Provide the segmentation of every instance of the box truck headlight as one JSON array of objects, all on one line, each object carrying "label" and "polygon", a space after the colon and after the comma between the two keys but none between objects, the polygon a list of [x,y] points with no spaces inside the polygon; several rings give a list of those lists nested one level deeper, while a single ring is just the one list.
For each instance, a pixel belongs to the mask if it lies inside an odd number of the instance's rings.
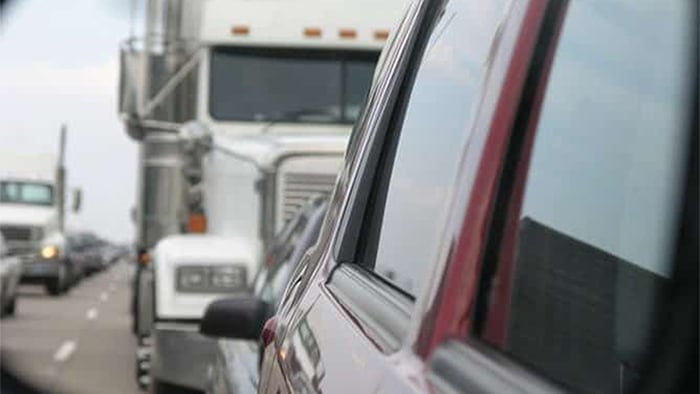
[{"label": "box truck headlight", "polygon": [[57,246],[53,245],[48,245],[41,248],[40,254],[43,259],[54,259],[58,257],[59,255],[59,249]]},{"label": "box truck headlight", "polygon": [[181,292],[217,293],[222,292],[231,292],[244,290],[246,287],[246,269],[244,266],[226,265],[228,266],[182,266],[177,269],[176,289]]}]

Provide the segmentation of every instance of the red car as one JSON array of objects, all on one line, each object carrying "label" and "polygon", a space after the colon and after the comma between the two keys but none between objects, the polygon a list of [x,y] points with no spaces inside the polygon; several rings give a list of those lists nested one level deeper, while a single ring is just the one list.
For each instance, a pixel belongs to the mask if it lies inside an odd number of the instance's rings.
[{"label": "red car", "polygon": [[[308,253],[290,282],[277,314],[261,331],[265,349],[259,393],[402,393],[697,392],[698,352],[698,110],[697,3],[688,1],[428,0],[412,4],[379,64],[367,106],[353,133],[344,169],[337,184],[317,246]],[[253,303],[241,305],[240,322],[253,336],[262,325]]]}]

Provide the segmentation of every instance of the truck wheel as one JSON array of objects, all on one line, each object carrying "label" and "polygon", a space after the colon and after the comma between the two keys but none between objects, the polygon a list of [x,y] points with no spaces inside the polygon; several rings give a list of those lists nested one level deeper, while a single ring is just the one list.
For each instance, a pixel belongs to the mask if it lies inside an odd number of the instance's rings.
[{"label": "truck wheel", "polygon": [[48,279],[46,283],[46,290],[49,294],[53,296],[57,296],[63,293],[67,287],[66,267],[64,265],[60,265],[57,277]]},{"label": "truck wheel", "polygon": [[47,281],[45,286],[46,288],[47,293],[53,296],[57,296],[61,294],[62,292],[62,287],[57,278],[52,278]]},{"label": "truck wheel", "polygon": [[9,316],[11,316],[15,314],[17,298],[16,294],[10,301],[7,305],[2,306],[0,310],[0,316],[4,317]]},{"label": "truck wheel", "polygon": [[201,393],[197,390],[177,385],[171,384],[157,380],[158,379],[153,379],[151,383],[151,393],[154,394],[198,394]]},{"label": "truck wheel", "polygon": [[3,309],[3,315],[10,316],[14,316],[16,311],[17,298],[16,294],[11,300]]},{"label": "truck wheel", "polygon": [[58,282],[60,294],[66,293],[70,289],[71,285],[71,273],[66,265],[60,265],[58,277]]}]

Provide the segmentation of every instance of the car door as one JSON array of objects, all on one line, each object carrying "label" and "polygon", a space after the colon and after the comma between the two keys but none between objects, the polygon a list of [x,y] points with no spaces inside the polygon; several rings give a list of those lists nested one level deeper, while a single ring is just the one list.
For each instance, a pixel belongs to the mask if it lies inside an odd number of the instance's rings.
[{"label": "car door", "polygon": [[[507,126],[509,141],[491,203],[486,235],[477,244],[483,253],[469,254],[476,198],[469,200],[454,258],[448,266],[433,319],[441,323],[446,316],[467,315],[466,323],[438,324],[427,321],[422,328],[428,339],[423,344],[431,359],[429,381],[440,392],[697,392],[697,314],[698,302],[697,165],[697,8],[691,3],[611,1],[604,8],[593,2],[574,1],[567,5],[553,0],[545,11],[545,29],[552,12],[566,17],[538,36],[533,62],[528,66],[526,83],[517,98],[516,117]],[[470,283],[470,274],[476,274],[478,291],[468,302],[451,290]]]},{"label": "car door", "polygon": [[415,44],[403,52],[401,60],[407,61],[406,71],[393,86],[397,91],[392,103],[382,108],[377,120],[365,122],[353,137],[353,145],[366,147],[360,151],[360,158],[350,157],[350,167],[355,159],[360,163],[347,189],[342,178],[336,193],[345,192],[346,202],[336,220],[329,220],[338,229],[318,257],[322,260],[319,281],[308,286],[302,299],[294,308],[295,318],[290,319],[279,344],[268,348],[268,364],[272,365],[264,392],[375,392],[382,391],[405,392],[426,390],[425,381],[421,378],[422,358],[414,350],[416,330],[423,318],[420,300],[436,266],[446,257],[442,252],[442,231],[447,222],[457,173],[471,136],[470,126],[480,103],[480,89],[487,75],[489,57],[500,36],[499,27],[509,15],[507,1],[496,1],[485,7],[474,1],[437,1],[421,3],[426,7],[418,26]]}]

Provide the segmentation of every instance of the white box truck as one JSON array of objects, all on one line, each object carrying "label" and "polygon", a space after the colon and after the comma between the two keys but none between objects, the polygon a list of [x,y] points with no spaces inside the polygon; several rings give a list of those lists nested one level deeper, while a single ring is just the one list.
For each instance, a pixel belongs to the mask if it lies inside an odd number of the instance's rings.
[{"label": "white box truck", "polygon": [[[313,195],[332,191],[352,126],[363,106],[379,54],[406,1],[274,0],[247,1],[243,0],[149,1],[145,39],[129,39],[122,48],[120,111],[129,135],[141,142],[139,190],[135,212],[140,266],[135,284],[134,314],[141,345],[137,358],[137,377],[143,386],[152,380],[156,391],[170,384],[201,390],[211,352],[203,351],[211,343],[197,332],[197,325],[211,299],[244,290],[274,233]],[[227,256],[229,270],[238,274],[223,274],[222,268],[211,265]],[[206,236],[177,235],[203,231],[206,222]],[[226,289],[213,283],[231,282]],[[230,276],[247,278],[245,282],[235,281]]]}]

